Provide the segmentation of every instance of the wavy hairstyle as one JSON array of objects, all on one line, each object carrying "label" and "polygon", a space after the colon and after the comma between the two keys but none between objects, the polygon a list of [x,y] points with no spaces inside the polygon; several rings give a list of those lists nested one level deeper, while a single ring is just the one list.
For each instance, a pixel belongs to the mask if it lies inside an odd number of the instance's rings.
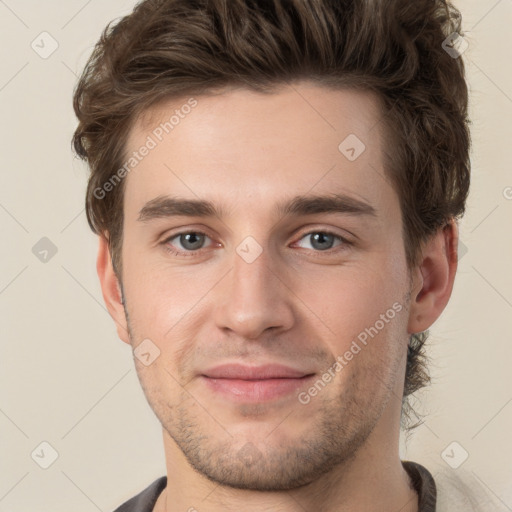
[{"label": "wavy hairstyle", "polygon": [[[122,273],[123,182],[101,198],[95,193],[119,171],[125,161],[125,145],[129,131],[138,117],[161,101],[220,90],[224,87],[243,87],[263,93],[272,93],[278,86],[304,79],[332,88],[350,88],[376,92],[382,107],[381,125],[388,149],[383,155],[386,175],[398,195],[402,214],[404,248],[409,270],[418,265],[421,255],[421,244],[451,220],[463,215],[470,182],[468,96],[463,59],[451,56],[442,43],[453,33],[461,33],[461,13],[447,0],[145,0],[138,3],[131,14],[108,24],[96,45],[75,88],[73,104],[79,122],[73,137],[73,147],[78,156],[88,162],[91,171],[86,196],[87,219],[93,231],[108,238],[114,267],[120,278]],[[424,349],[428,335],[426,331],[411,336],[408,349],[401,421],[405,428],[412,409],[407,397],[430,382]]]}]

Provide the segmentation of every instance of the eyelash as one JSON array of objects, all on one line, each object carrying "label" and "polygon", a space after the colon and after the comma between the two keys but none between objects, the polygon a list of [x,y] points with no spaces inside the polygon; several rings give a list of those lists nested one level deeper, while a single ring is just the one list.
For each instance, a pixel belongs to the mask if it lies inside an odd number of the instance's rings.
[{"label": "eyelash", "polygon": [[[314,230],[302,234],[298,240],[302,240],[306,236],[319,233],[332,236],[343,243],[341,247],[328,249],[324,251],[322,251],[311,249],[304,249],[319,254],[330,254],[344,250],[353,245],[353,243],[341,236],[329,230]],[[192,231],[184,231],[176,233],[167,238],[162,242],[167,252],[177,256],[183,256],[187,257],[194,256],[203,249],[199,249],[191,251],[179,251],[172,248],[169,244],[170,240],[174,239],[182,235],[190,234],[203,235],[209,238],[207,234],[198,230]]]}]

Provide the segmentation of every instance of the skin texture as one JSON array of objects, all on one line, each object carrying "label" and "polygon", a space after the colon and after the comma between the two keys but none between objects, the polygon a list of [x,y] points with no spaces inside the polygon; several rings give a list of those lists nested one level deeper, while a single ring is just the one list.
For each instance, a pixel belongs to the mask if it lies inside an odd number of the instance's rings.
[{"label": "skin texture", "polygon": [[[169,484],[158,500],[155,510],[230,510],[417,511],[417,498],[399,459],[400,410],[409,334],[426,330],[438,318],[449,300],[456,270],[457,225],[453,221],[424,245],[422,265],[409,274],[406,264],[399,201],[383,170],[381,122],[378,99],[370,93],[350,90],[332,90],[301,81],[267,96],[241,89],[226,89],[223,94],[196,97],[197,106],[147,155],[125,179],[122,289],[113,269],[105,237],[100,237],[97,267],[104,297],[122,340],[135,348],[147,338],[161,353],[148,367],[134,357],[137,372],[148,401],[162,425]],[[199,375],[215,365],[237,362],[249,365],[280,363],[315,375],[317,381],[344,355],[358,336],[394,307],[401,307],[360,350],[307,404],[300,403],[297,394],[310,388],[312,383],[285,396],[257,403],[239,403],[211,390]],[[278,216],[274,205],[298,195],[344,193],[373,205],[376,216],[325,213],[303,216]],[[223,217],[162,217],[145,221],[138,220],[140,211],[150,200],[166,195],[209,200],[225,209]],[[186,100],[163,103],[134,124],[127,145],[127,154],[141,147],[155,128]],[[337,146],[353,132],[367,147],[355,161],[348,161]],[[263,251],[249,264],[236,249],[250,235]],[[206,237],[194,245],[176,234],[201,231]],[[351,242],[328,238],[319,245],[312,236],[329,231]],[[170,254],[169,247],[186,254]]]}]

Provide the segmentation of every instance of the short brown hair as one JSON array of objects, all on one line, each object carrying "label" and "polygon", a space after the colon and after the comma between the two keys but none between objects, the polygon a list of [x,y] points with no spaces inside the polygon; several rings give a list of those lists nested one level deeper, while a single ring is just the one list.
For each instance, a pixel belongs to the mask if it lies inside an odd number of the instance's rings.
[{"label": "short brown hair", "polygon": [[[107,25],[81,76],[74,93],[74,107],[79,123],[72,140],[76,153],[89,164],[91,172],[87,190],[86,207],[88,221],[94,232],[107,236],[115,269],[121,279],[121,252],[123,216],[123,182],[100,199],[95,192],[117,173],[125,161],[125,146],[128,134],[137,118],[151,107],[164,100],[206,93],[233,86],[271,94],[277,86],[305,79],[333,89],[350,88],[376,92],[381,102],[383,131],[389,150],[384,151],[386,174],[398,195],[402,213],[404,246],[409,270],[420,263],[422,243],[453,219],[463,215],[470,182],[468,96],[463,60],[446,52],[443,43],[452,33],[462,34],[460,12],[447,0],[146,0],[138,3],[131,14]],[[408,349],[402,413],[412,410],[406,397],[430,382],[423,347],[428,335],[427,331],[411,336]]]}]

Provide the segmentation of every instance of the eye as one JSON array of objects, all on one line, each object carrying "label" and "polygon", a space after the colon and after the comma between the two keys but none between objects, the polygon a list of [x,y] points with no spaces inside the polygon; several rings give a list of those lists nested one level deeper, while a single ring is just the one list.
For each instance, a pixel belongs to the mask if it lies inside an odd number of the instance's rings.
[{"label": "eye", "polygon": [[[204,242],[205,238],[210,238],[205,233],[198,231],[190,231],[175,234],[163,241],[163,243],[167,250],[173,254],[180,255],[192,255],[199,250],[203,248],[202,246]],[[179,250],[174,249],[173,247],[176,243],[180,244],[183,249]],[[177,238],[177,242],[171,242]]]},{"label": "eye", "polygon": [[[205,247],[203,247],[205,240],[210,238],[206,233],[199,231],[189,231],[174,234],[165,239],[162,243],[168,252],[175,255],[192,256]],[[313,252],[336,252],[344,249],[353,244],[343,237],[332,232],[324,230],[318,230],[306,233],[301,236],[300,240],[306,239],[310,239]],[[332,246],[337,239],[340,243],[337,245],[342,247],[337,249]],[[221,244],[209,244],[218,246]],[[181,246],[177,250],[176,245]]]},{"label": "eye", "polygon": [[[337,240],[341,242],[338,246],[340,245],[345,246],[349,246],[352,244],[347,239],[329,231],[321,230],[316,231],[312,231],[303,235],[300,240],[309,238],[311,242],[312,249],[316,252],[323,252],[330,251],[333,247],[334,242]],[[342,251],[345,247],[341,247]]]}]

